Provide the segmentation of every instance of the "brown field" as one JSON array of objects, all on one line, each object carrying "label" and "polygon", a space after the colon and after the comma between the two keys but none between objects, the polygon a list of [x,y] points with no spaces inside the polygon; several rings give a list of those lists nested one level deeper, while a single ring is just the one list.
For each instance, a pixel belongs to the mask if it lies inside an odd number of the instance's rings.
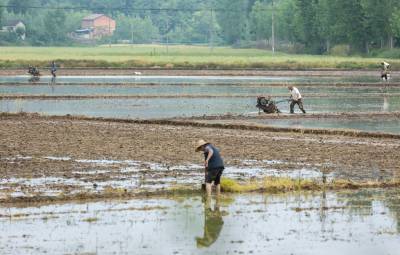
[{"label": "brown field", "polygon": [[[49,160],[45,157],[68,157],[74,159],[84,159],[133,160],[143,162],[151,162],[171,166],[196,164],[201,165],[202,155],[194,152],[194,144],[197,139],[203,138],[217,145],[221,150],[227,166],[243,167],[246,160],[266,160],[287,162],[284,164],[276,164],[275,168],[284,171],[300,167],[315,167],[327,173],[335,172],[335,178],[360,181],[397,180],[400,175],[398,160],[400,156],[400,143],[398,138],[355,137],[331,134],[305,134],[301,132],[292,132],[260,130],[246,130],[226,127],[222,128],[190,125],[176,125],[159,122],[161,124],[130,121],[118,121],[73,117],[43,117],[36,115],[12,115],[5,114],[1,115],[0,138],[2,142],[0,148],[0,171],[2,179],[17,178],[80,178],[76,171],[89,171],[93,166],[72,161]],[[84,182],[110,181],[121,177],[118,164],[102,168],[111,172],[86,177]],[[53,184],[49,189],[60,188],[67,193],[72,191],[77,187]],[[17,157],[31,157],[31,160],[15,159],[12,163],[3,159]],[[180,174],[172,171],[162,173],[163,178]]]}]

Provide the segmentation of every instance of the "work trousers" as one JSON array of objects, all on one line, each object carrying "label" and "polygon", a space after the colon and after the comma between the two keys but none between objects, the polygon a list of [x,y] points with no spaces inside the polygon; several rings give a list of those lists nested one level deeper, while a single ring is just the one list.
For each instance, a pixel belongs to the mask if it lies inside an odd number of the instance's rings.
[{"label": "work trousers", "polygon": [[305,111],[303,106],[302,99],[297,99],[299,100],[292,100],[290,106],[290,113],[293,114],[294,112],[294,106],[297,104],[298,105],[300,110],[304,113],[306,113],[306,111]]}]

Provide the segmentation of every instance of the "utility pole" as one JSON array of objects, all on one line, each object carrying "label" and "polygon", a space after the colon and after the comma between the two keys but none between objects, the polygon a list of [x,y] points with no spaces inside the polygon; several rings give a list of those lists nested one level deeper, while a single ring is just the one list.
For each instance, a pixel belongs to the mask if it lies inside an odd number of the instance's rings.
[{"label": "utility pole", "polygon": [[166,51],[168,56],[169,52],[169,38],[168,34],[169,28],[169,21],[167,17],[166,26]]},{"label": "utility pole", "polygon": [[211,19],[210,23],[209,38],[209,42],[210,52],[213,52],[214,44],[213,39],[214,41],[214,17],[213,19],[214,14],[213,14],[214,12],[212,8],[210,10],[210,21]]},{"label": "utility pole", "polygon": [[271,30],[272,34],[272,38],[271,36],[272,42],[271,44],[272,48],[272,52],[274,55],[275,51],[275,17],[274,17],[275,15],[274,0],[272,0],[272,32]]},{"label": "utility pole", "polygon": [[112,41],[111,34],[111,17],[107,17],[109,18],[108,22],[109,28],[108,27],[109,31],[108,29],[109,41],[109,48],[111,48],[111,39]]},{"label": "utility pole", "polygon": [[133,20],[131,16],[131,47],[133,47],[134,33],[133,28],[134,24],[133,26]]}]

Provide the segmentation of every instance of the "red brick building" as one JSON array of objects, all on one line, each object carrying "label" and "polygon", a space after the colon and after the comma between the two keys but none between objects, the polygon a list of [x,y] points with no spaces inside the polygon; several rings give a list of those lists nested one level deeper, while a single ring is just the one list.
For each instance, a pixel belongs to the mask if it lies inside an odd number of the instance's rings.
[{"label": "red brick building", "polygon": [[107,16],[103,14],[92,14],[83,18],[81,26],[83,30],[87,30],[90,31],[90,38],[92,39],[96,38],[100,38],[104,36],[112,36],[116,28],[116,21]]}]

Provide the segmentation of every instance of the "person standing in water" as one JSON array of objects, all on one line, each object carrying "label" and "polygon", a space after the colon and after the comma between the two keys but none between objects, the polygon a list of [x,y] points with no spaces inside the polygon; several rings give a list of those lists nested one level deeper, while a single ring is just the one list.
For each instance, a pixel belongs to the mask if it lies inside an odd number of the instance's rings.
[{"label": "person standing in water", "polygon": [[212,184],[213,182],[216,187],[216,193],[218,197],[220,193],[220,183],[222,174],[224,169],[224,165],[223,160],[218,149],[213,145],[203,140],[199,140],[197,143],[196,152],[202,151],[204,154],[205,177],[206,187],[206,193],[208,197],[211,196]]},{"label": "person standing in water", "polygon": [[291,99],[290,109],[290,113],[293,114],[294,112],[294,106],[297,104],[302,112],[305,114],[306,112],[304,109],[302,99],[302,97],[297,87],[289,86],[288,88],[291,93],[290,99]]},{"label": "person standing in water", "polygon": [[56,79],[56,75],[57,67],[55,61],[52,61],[51,66],[51,73],[54,79],[55,77]]},{"label": "person standing in water", "polygon": [[390,64],[384,61],[381,64],[381,69],[382,67],[381,74],[381,79],[385,81],[388,81],[390,77]]}]

